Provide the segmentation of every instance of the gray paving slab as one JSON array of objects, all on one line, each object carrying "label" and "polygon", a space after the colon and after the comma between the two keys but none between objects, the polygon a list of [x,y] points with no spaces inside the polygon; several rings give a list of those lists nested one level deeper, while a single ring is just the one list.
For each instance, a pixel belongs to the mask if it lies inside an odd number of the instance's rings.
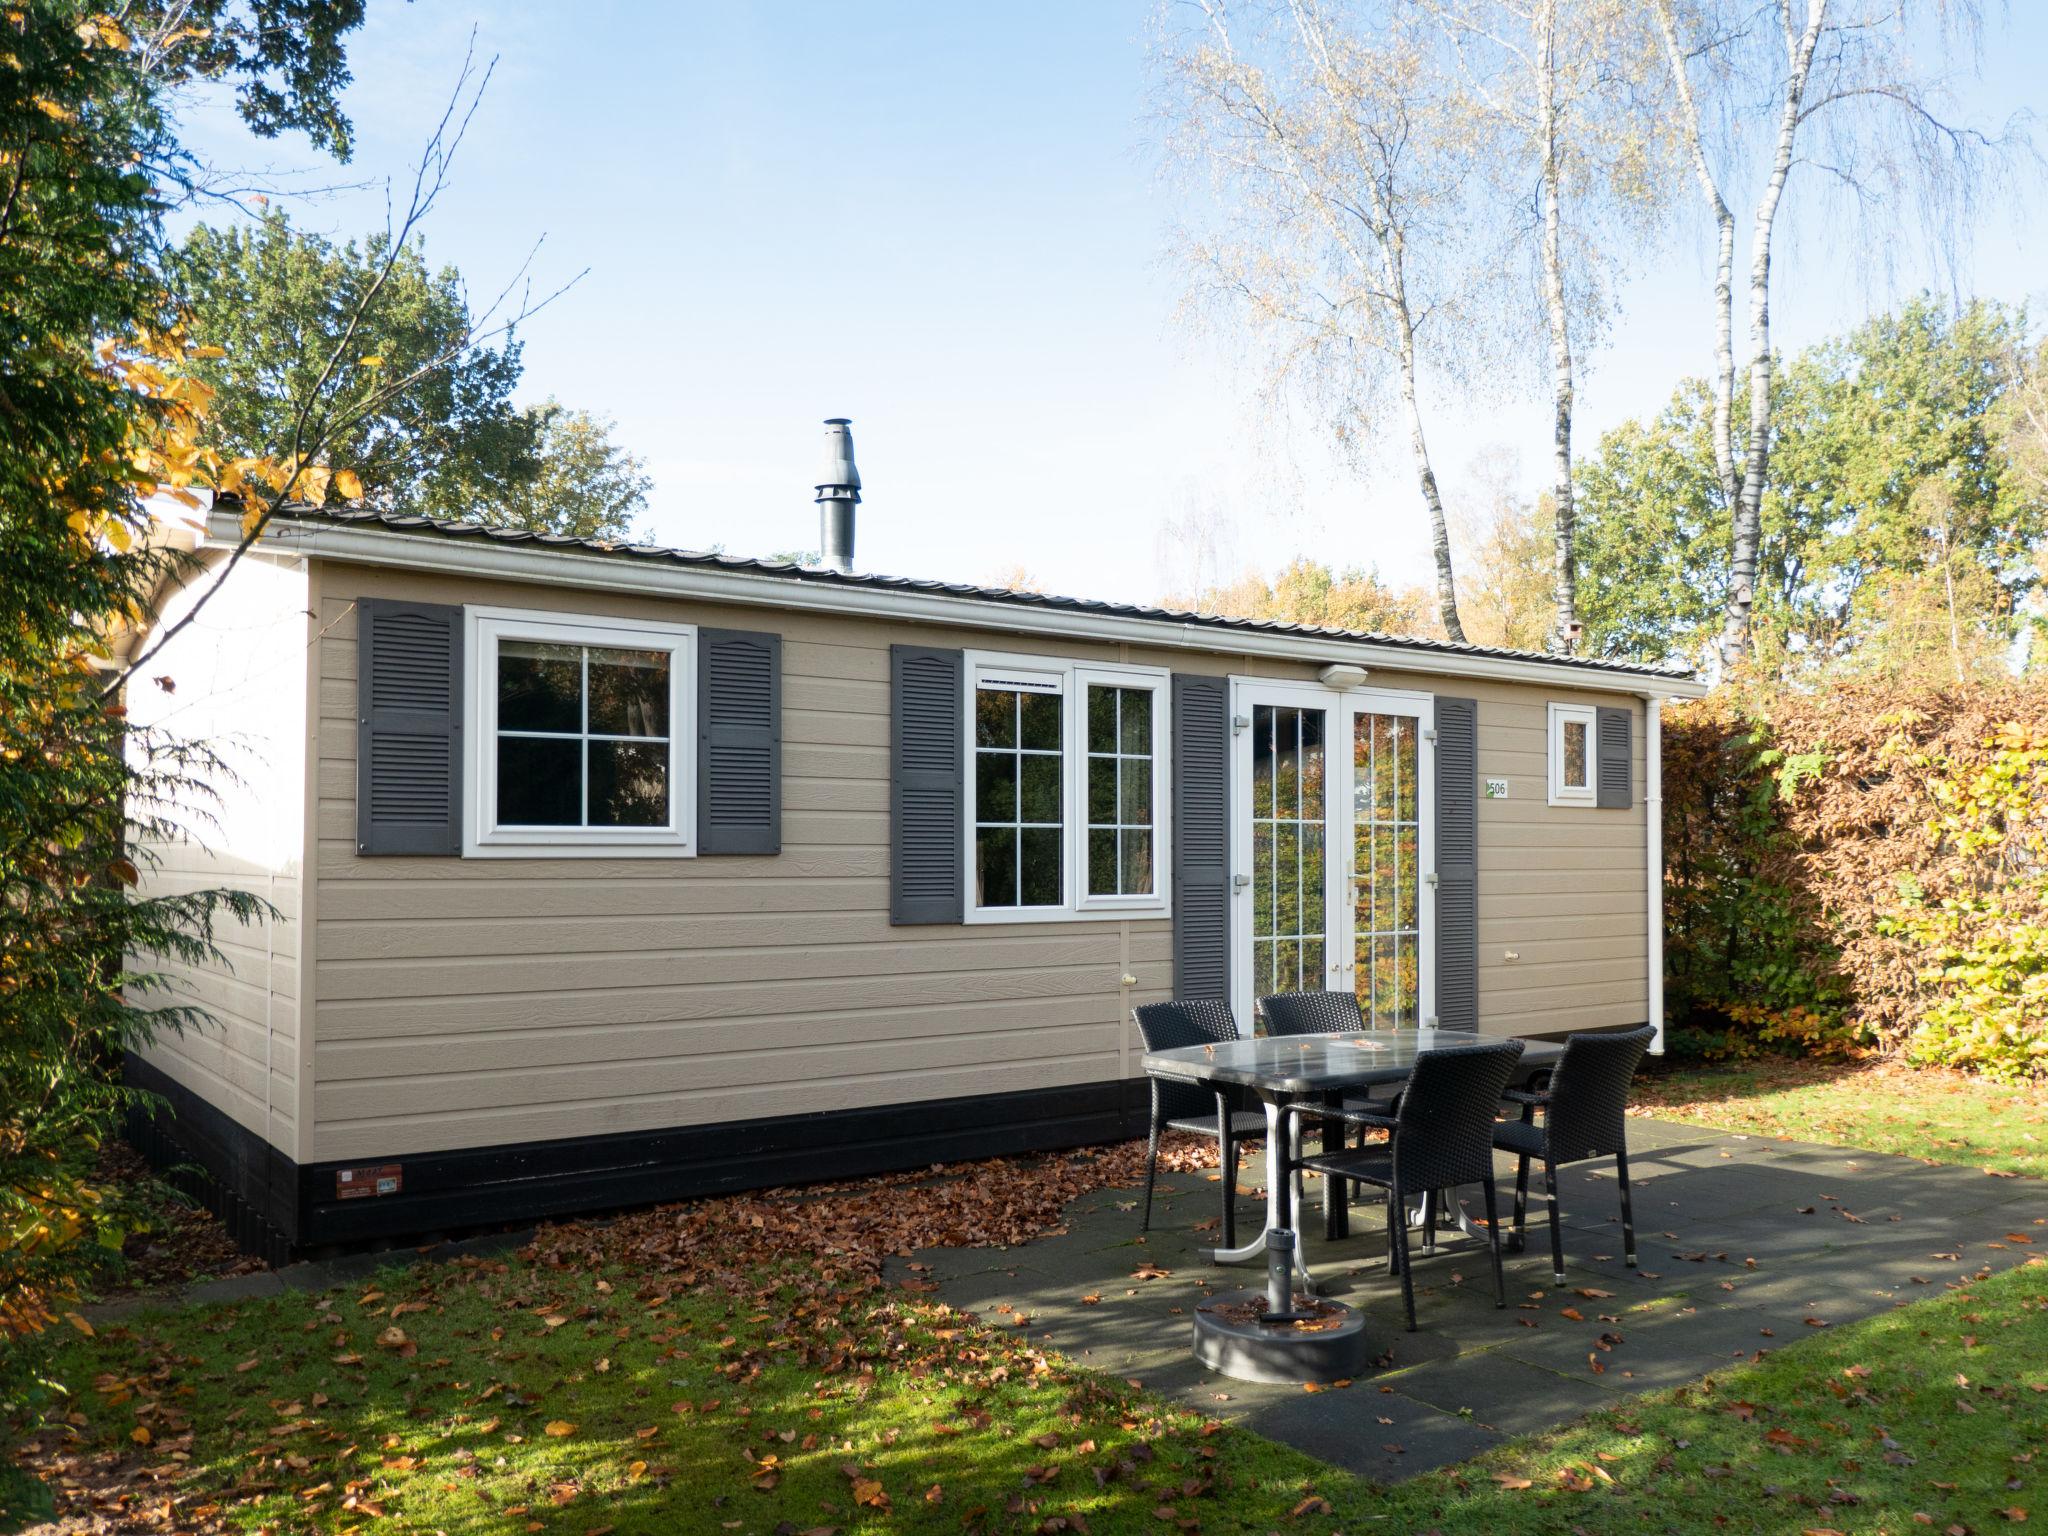
[{"label": "gray paving slab", "polygon": [[[1255,1284],[1260,1270],[1211,1265],[1220,1189],[1195,1174],[1170,1175],[1149,1233],[1139,1233],[1136,1191],[1102,1191],[1074,1203],[1064,1232],[1012,1251],[920,1253],[944,1298],[1001,1324],[1023,1312],[1031,1335],[1079,1359],[1376,1479],[1390,1481],[1476,1454],[1509,1434],[1548,1427],[1640,1392],[1678,1385],[1814,1334],[1809,1315],[1837,1327],[2048,1250],[2048,1182],[1989,1178],[1979,1170],[1645,1120],[1630,1121],[1640,1269],[1625,1266],[1612,1163],[1560,1170],[1567,1286],[1553,1287],[1544,1202],[1531,1198],[1527,1251],[1506,1255],[1507,1310],[1496,1310],[1486,1245],[1447,1230],[1434,1257],[1414,1256],[1419,1331],[1403,1330],[1398,1280],[1387,1273],[1383,1210],[1366,1200],[1352,1207],[1349,1236],[1325,1242],[1317,1185],[1296,1222],[1318,1287],[1366,1310],[1386,1363],[1347,1389],[1310,1392],[1227,1381],[1197,1365],[1190,1352],[1191,1310],[1206,1292]],[[1241,1241],[1263,1225],[1264,1161],[1247,1157],[1237,1207]],[[1501,1219],[1511,1215],[1512,1164],[1501,1165]],[[1151,1281],[1133,1275],[1147,1262],[1171,1272]]]},{"label": "gray paving slab", "polygon": [[1477,1427],[1506,1434],[1528,1433],[1614,1403],[1616,1395],[1595,1382],[1522,1361],[1495,1349],[1469,1350],[1449,1360],[1431,1363],[1381,1377],[1378,1384],[1392,1387],[1397,1394],[1471,1420]]},{"label": "gray paving slab", "polygon": [[1356,1383],[1343,1394],[1294,1392],[1229,1416],[1244,1427],[1378,1482],[1392,1482],[1484,1453],[1507,1437],[1472,1420],[1396,1393],[1387,1395]]}]

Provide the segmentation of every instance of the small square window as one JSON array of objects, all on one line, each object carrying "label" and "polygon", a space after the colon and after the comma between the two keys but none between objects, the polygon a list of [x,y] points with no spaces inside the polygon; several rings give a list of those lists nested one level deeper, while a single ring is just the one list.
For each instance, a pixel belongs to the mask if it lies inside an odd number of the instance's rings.
[{"label": "small square window", "polygon": [[1553,805],[1593,805],[1598,800],[1594,775],[1595,709],[1587,705],[1552,703],[1549,707],[1549,803]]},{"label": "small square window", "polygon": [[493,609],[472,609],[468,645],[472,811],[464,849],[471,854],[679,853],[689,851],[693,732],[675,733],[674,722],[688,718],[691,631],[686,627],[627,625],[607,620]]}]

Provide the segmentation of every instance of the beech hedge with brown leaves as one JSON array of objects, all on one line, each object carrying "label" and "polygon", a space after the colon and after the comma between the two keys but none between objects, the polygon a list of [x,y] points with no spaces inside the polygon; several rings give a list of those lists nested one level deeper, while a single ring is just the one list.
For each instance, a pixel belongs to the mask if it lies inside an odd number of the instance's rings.
[{"label": "beech hedge with brown leaves", "polygon": [[1958,1066],[2009,1079],[2048,1076],[2048,688],[2025,681],[1940,689],[1861,681],[1802,691],[1736,685],[1667,713],[1663,752],[1667,992],[1674,1050],[1713,1057],[1745,1056],[1766,1049],[1887,1053],[1913,1063]]}]

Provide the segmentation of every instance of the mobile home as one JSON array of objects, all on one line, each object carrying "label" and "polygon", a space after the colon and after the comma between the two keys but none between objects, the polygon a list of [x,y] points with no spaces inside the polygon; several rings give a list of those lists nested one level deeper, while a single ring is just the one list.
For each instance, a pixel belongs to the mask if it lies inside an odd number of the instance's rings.
[{"label": "mobile home", "polygon": [[[173,1109],[140,1134],[154,1154],[203,1164],[246,1241],[276,1252],[1141,1134],[1145,1100],[1131,1006],[1171,996],[1228,997],[1247,1032],[1258,993],[1353,988],[1373,1021],[1532,1035],[1661,1021],[1658,708],[1702,687],[1672,670],[885,577],[851,568],[851,445],[838,483],[821,487],[827,561],[809,566],[560,538],[350,508],[279,516],[194,620],[130,687],[133,717],[213,739],[239,771],[216,828],[162,852],[152,883],[244,885],[274,905],[276,919],[222,934],[222,963],[177,975],[216,1021],[134,1054],[128,1074]],[[238,508],[220,504],[197,534],[195,569],[159,606],[169,624],[213,582],[238,537]]]}]

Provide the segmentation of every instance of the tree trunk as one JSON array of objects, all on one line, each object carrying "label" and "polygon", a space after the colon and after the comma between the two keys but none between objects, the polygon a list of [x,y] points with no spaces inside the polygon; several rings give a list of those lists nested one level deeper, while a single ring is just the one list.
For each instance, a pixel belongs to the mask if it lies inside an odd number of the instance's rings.
[{"label": "tree trunk", "polygon": [[1547,0],[1538,13],[1538,125],[1544,228],[1542,255],[1553,379],[1554,535],[1554,621],[1550,649],[1568,654],[1576,643],[1575,513],[1572,478],[1573,372],[1564,281],[1558,156],[1559,112],[1556,100],[1556,38],[1557,0]]},{"label": "tree trunk", "polygon": [[1669,0],[1657,0],[1654,12],[1680,108],[1680,123],[1689,160],[1716,227],[1715,314],[1713,452],[1724,505],[1731,515],[1741,492],[1732,447],[1732,402],[1735,368],[1732,339],[1733,270],[1735,223],[1706,156],[1703,133],[1686,61],[1680,44]]},{"label": "tree trunk", "polygon": [[1790,5],[1788,0],[1781,14],[1787,26],[1787,72],[1772,171],[1755,213],[1750,280],[1749,430],[1742,480],[1735,509],[1730,579],[1721,646],[1723,665],[1732,670],[1750,655],[1762,502],[1768,473],[1772,367],[1769,307],[1769,280],[1773,223],[1790,171],[1812,57],[1825,21],[1828,0],[1808,0],[1808,20],[1800,35],[1790,33]]},{"label": "tree trunk", "polygon": [[1453,566],[1447,523],[1424,432],[1416,386],[1414,326],[1395,265],[1394,291],[1401,393],[1409,423],[1411,443],[1418,479],[1431,527],[1439,617],[1448,638],[1462,644],[1465,640],[1457,603]]}]

